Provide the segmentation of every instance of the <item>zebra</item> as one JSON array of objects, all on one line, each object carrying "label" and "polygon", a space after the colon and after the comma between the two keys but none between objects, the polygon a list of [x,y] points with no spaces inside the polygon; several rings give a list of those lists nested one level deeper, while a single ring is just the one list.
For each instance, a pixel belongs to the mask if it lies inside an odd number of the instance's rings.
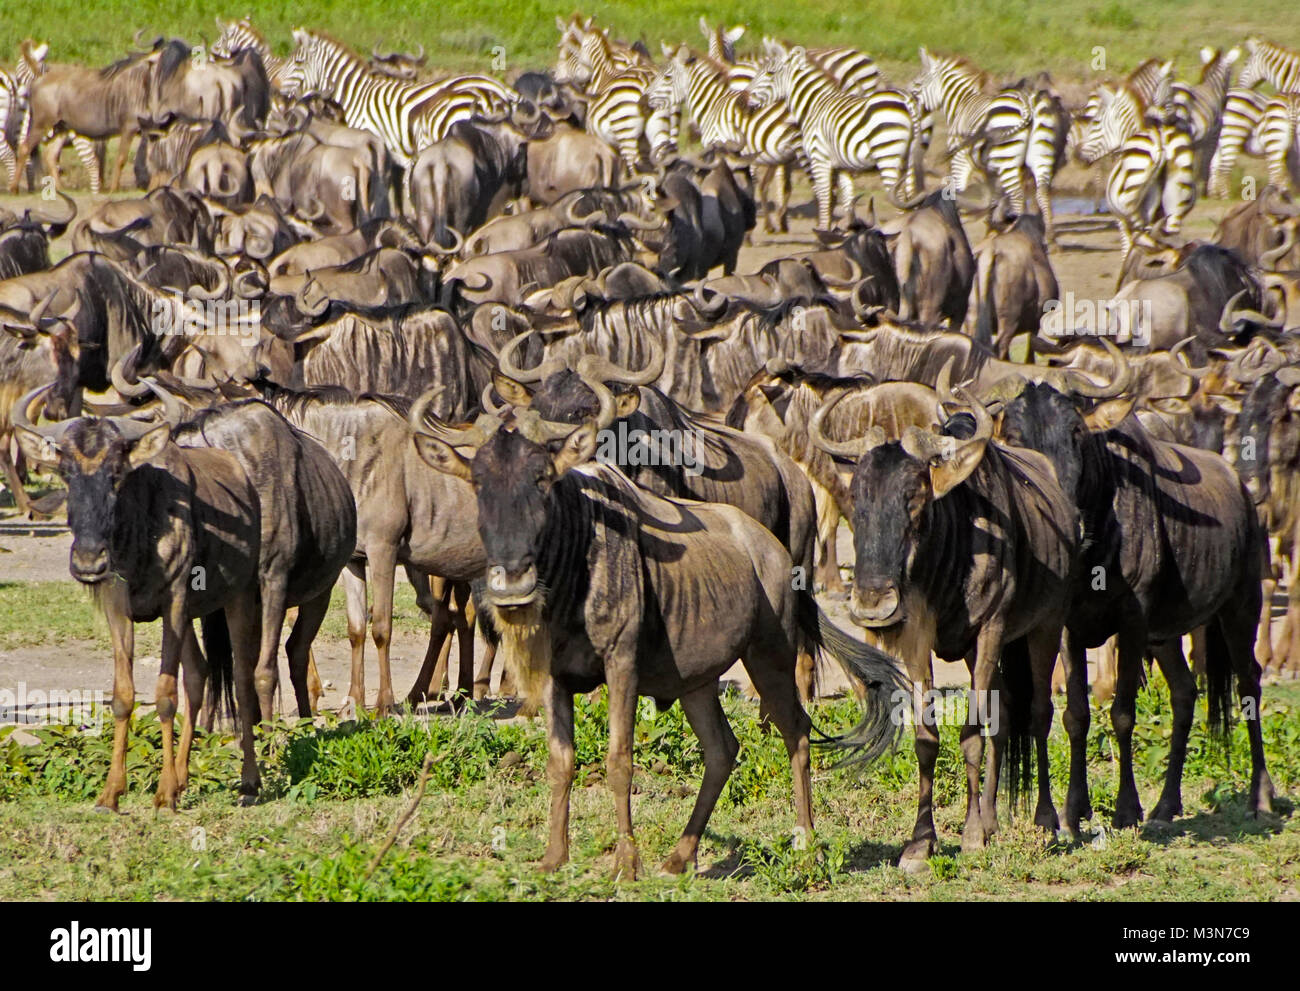
[{"label": "zebra", "polygon": [[886,88],[864,97],[844,93],[829,74],[809,61],[805,48],[795,47],[783,58],[768,62],[752,81],[746,93],[752,106],[761,107],[777,99],[786,101],[790,118],[800,127],[817,204],[820,230],[831,228],[834,199],[833,182],[837,184],[845,219],[851,218],[854,200],[851,173],[877,167],[890,197],[897,204],[915,191],[920,112],[918,103],[910,94]]},{"label": "zebra", "polygon": [[1281,189],[1293,189],[1300,167],[1300,93],[1284,93],[1267,100],[1254,138],[1268,166],[1269,184]]},{"label": "zebra", "polygon": [[1237,87],[1250,88],[1263,81],[1270,83],[1279,94],[1300,92],[1300,53],[1266,41],[1251,37],[1245,43],[1247,57],[1237,82]]},{"label": "zebra", "polygon": [[1235,165],[1238,155],[1243,152],[1256,157],[1262,153],[1257,141],[1257,133],[1269,98],[1252,88],[1233,88],[1227,91],[1224,103],[1216,149],[1210,163],[1207,195],[1225,199],[1228,194],[1227,181]]},{"label": "zebra", "polygon": [[1067,139],[1068,118],[1060,100],[1050,88],[1050,81],[1032,84],[1027,81],[989,93],[988,77],[970,62],[960,57],[934,55],[920,48],[921,72],[911,89],[926,112],[943,111],[947,124],[947,145],[951,161],[949,183],[955,193],[966,189],[977,166],[976,151],[980,154],[980,165],[997,187],[995,199],[1006,195],[1012,210],[1018,214],[1025,210],[1026,191],[1023,176],[1027,170],[1035,184],[1035,197],[1049,243],[1053,238],[1050,190]]},{"label": "zebra", "polygon": [[[700,143],[707,150],[720,150],[741,159],[740,165],[747,169],[755,165],[768,167],[757,193],[764,210],[767,233],[788,231],[787,213],[790,190],[789,166],[805,164],[800,129],[791,121],[784,101],[777,100],[755,110],[749,108],[742,93],[731,89],[729,65],[705,56],[695,56],[683,45],[668,60],[647,95],[651,106],[659,108],[672,105],[685,108],[700,132]],[[775,215],[767,207],[766,193],[774,177],[779,184]]]},{"label": "zebra", "polygon": [[1139,65],[1116,90],[1103,86],[1096,92],[1097,104],[1096,112],[1078,150],[1079,159],[1089,165],[1114,152],[1143,127],[1149,112],[1163,107],[1170,101],[1173,62],[1161,62],[1153,58]]},{"label": "zebra", "polygon": [[405,169],[421,149],[445,136],[453,124],[483,114],[495,114],[513,104],[515,95],[505,84],[489,76],[470,75],[424,83],[409,82],[372,71],[361,57],[322,32],[296,29],[292,32],[297,47],[281,77],[286,96],[324,95],[341,106],[347,126],[373,131],[383,138],[395,161]]},{"label": "zebra", "polygon": [[1202,70],[1199,82],[1195,85],[1179,81],[1171,84],[1171,100],[1175,121],[1190,134],[1196,154],[1196,172],[1199,182],[1206,182],[1221,126],[1223,111],[1232,69],[1242,53],[1238,47],[1225,52],[1205,46],[1200,52]]},{"label": "zebra", "polygon": [[1119,222],[1124,260],[1129,256],[1137,233],[1151,234],[1159,224],[1161,234],[1176,235],[1196,199],[1196,181],[1192,140],[1186,129],[1167,123],[1154,123],[1138,131],[1122,144],[1106,185],[1106,200],[1110,211]]},{"label": "zebra", "polygon": [[265,37],[252,26],[251,15],[245,15],[241,20],[226,23],[217,17],[216,22],[219,32],[218,38],[209,47],[210,55],[220,58],[231,58],[238,52],[245,49],[255,49],[263,63],[272,90],[278,93],[282,88],[287,77],[291,75],[291,59],[275,56]]}]

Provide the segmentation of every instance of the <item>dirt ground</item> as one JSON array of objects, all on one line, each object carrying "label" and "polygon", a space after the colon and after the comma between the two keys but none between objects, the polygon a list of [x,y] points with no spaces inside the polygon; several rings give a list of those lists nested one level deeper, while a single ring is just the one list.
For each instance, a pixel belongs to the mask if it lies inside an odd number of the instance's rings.
[{"label": "dirt ground", "polygon": [[[1089,175],[1067,173],[1060,184],[1066,195],[1058,197],[1058,245],[1051,258],[1063,293],[1071,290],[1077,299],[1103,300],[1112,296],[1119,260],[1117,231],[1071,229],[1096,224]],[[53,647],[0,650],[0,686],[24,681],[31,689],[76,686],[111,688],[111,657],[91,641],[77,641]],[[0,582],[68,581],[67,557],[70,538],[66,535],[42,537],[0,535]],[[790,234],[771,236],[761,233],[761,223],[741,255],[740,272],[753,272],[768,260],[812,245],[813,210],[805,188],[796,187]],[[315,644],[315,658],[326,689],[322,704],[330,708],[340,707],[347,692],[351,652],[346,639],[320,637]],[[409,689],[423,659],[427,638],[407,630],[395,631],[392,652],[394,686],[399,698]],[[1200,201],[1184,230],[1189,237],[1207,237],[1229,205],[1219,201]],[[136,682],[140,701],[152,701],[157,657],[137,658]],[[935,675],[940,685],[967,684],[964,665],[938,662]],[[367,702],[373,703],[378,687],[373,644],[367,644]],[[845,689],[843,674],[832,664],[825,669],[824,687],[831,692]],[[840,625],[851,629],[843,603],[822,598],[823,605]],[[840,561],[847,565],[854,559],[847,529],[840,528]],[[968,234],[974,246],[985,236],[983,220],[968,222]],[[882,222],[894,213],[877,191],[875,199]],[[749,688],[739,664],[728,676]],[[13,519],[12,510],[0,509],[0,520]],[[81,210],[87,209],[89,197],[81,198]],[[859,201],[859,211],[866,210],[866,199]],[[481,654],[482,644],[476,644],[476,657]],[[288,679],[282,662],[282,679]]]}]

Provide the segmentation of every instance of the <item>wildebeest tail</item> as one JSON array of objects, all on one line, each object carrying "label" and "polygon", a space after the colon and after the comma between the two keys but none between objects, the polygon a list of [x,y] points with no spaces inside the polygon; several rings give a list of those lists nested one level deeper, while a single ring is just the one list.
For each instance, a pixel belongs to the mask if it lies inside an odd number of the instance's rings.
[{"label": "wildebeest tail", "polygon": [[1034,743],[1031,733],[1033,685],[1027,641],[1023,637],[1003,645],[1000,668],[1005,691],[1001,712],[1006,721],[1005,754],[1002,774],[1009,800],[1013,803],[1028,796],[1032,784]]},{"label": "wildebeest tail", "polygon": [[850,677],[859,679],[866,686],[865,709],[860,722],[844,735],[819,742],[852,752],[839,766],[870,763],[895,745],[903,724],[895,715],[900,692],[907,698],[907,682],[896,660],[880,649],[857,639],[836,626],[815,601],[810,592],[800,593],[800,630],[810,642],[836,659]]},{"label": "wildebeest tail", "polygon": [[1226,742],[1230,728],[1234,673],[1229,649],[1218,619],[1205,624],[1206,646],[1206,684],[1208,729],[1211,735],[1221,741]]},{"label": "wildebeest tail", "polygon": [[[203,648],[208,662],[211,694],[214,711],[233,720],[235,712],[233,677],[233,648],[224,611],[218,610],[201,619]],[[192,718],[197,718],[197,714],[192,714]]]}]

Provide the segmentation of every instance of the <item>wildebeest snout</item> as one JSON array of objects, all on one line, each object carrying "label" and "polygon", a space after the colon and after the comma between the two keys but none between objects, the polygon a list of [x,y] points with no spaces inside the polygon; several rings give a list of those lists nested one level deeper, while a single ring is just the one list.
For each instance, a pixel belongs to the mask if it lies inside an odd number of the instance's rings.
[{"label": "wildebeest snout", "polygon": [[902,620],[901,602],[897,586],[892,582],[855,585],[850,605],[850,616],[855,623],[865,626],[878,626],[891,625]]},{"label": "wildebeest snout", "polygon": [[488,596],[493,603],[499,606],[519,606],[531,604],[535,600],[537,593],[537,573],[535,565],[530,562],[526,566],[511,568],[501,565],[493,565],[488,569],[487,586]]}]

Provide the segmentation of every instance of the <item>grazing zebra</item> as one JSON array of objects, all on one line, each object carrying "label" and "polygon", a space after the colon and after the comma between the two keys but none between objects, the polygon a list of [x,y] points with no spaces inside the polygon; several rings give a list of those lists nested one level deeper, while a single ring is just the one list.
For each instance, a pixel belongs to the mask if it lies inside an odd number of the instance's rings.
[{"label": "grazing zebra", "polygon": [[1195,85],[1179,81],[1171,85],[1171,100],[1175,121],[1190,134],[1196,154],[1196,174],[1199,182],[1207,182],[1210,165],[1218,140],[1232,68],[1242,53],[1239,48],[1234,48],[1225,53],[1218,49],[1206,47],[1201,49],[1202,72],[1199,82]]},{"label": "grazing zebra", "polygon": [[1079,157],[1085,164],[1092,164],[1117,150],[1131,137],[1144,127],[1149,111],[1162,107],[1169,102],[1172,85],[1172,62],[1160,62],[1154,58],[1142,63],[1115,91],[1105,86],[1098,88],[1096,111],[1078,151]]},{"label": "grazing zebra", "polygon": [[[682,107],[697,125],[702,147],[739,157],[741,167],[764,166],[768,169],[757,194],[764,208],[766,230],[771,233],[788,231],[787,213],[790,190],[789,166],[804,163],[800,129],[791,120],[784,101],[777,100],[751,111],[743,94],[730,88],[729,65],[705,56],[696,56],[683,46],[669,58],[647,94],[650,104],[658,108],[669,106]],[[778,199],[774,215],[768,209],[766,192],[774,177],[778,182]]]},{"label": "grazing zebra", "polygon": [[966,189],[977,166],[976,151],[980,158],[978,165],[996,184],[995,198],[1006,196],[1014,213],[1024,212],[1026,196],[1024,174],[1027,170],[1035,184],[1035,196],[1049,242],[1053,237],[1050,190],[1067,136],[1068,115],[1047,82],[1035,86],[1026,82],[989,93],[988,76],[964,58],[932,55],[923,46],[920,50],[922,70],[911,89],[926,112],[943,111],[947,124],[947,148],[951,157],[950,184],[956,193]]},{"label": "grazing zebra", "polygon": [[1120,223],[1123,257],[1127,258],[1137,232],[1150,234],[1157,228],[1165,235],[1178,234],[1183,220],[1194,204],[1197,195],[1192,140],[1184,128],[1160,122],[1140,130],[1120,146],[1116,162],[1107,182],[1106,198],[1109,209]]},{"label": "grazing zebra", "polygon": [[834,200],[833,182],[838,187],[844,219],[851,219],[854,198],[851,173],[877,167],[888,192],[895,203],[914,194],[919,146],[917,129],[920,113],[918,102],[907,93],[884,88],[865,98],[844,93],[829,74],[809,61],[806,50],[796,46],[783,58],[767,63],[754,79],[747,91],[751,105],[760,107],[779,99],[786,101],[791,119],[800,127],[817,204],[820,230],[831,229]]},{"label": "grazing zebra", "polygon": [[397,163],[406,168],[422,148],[444,137],[455,123],[479,115],[499,113],[513,102],[513,92],[496,78],[479,75],[467,75],[425,83],[410,82],[372,71],[363,59],[340,43],[320,32],[297,29],[292,33],[297,47],[281,78],[285,94],[292,96],[322,95],[341,105],[347,126],[373,131],[382,137]]},{"label": "grazing zebra", "polygon": [[1244,43],[1248,54],[1237,82],[1237,87],[1250,88],[1262,81],[1268,82],[1281,94],[1300,92],[1300,53],[1269,42],[1251,38]]},{"label": "grazing zebra", "polygon": [[1283,189],[1294,189],[1300,180],[1300,133],[1300,93],[1285,93],[1267,100],[1255,137],[1256,142],[1267,164],[1270,185]]},{"label": "grazing zebra", "polygon": [[1266,96],[1254,89],[1233,88],[1228,90],[1225,98],[1216,150],[1210,162],[1207,195],[1224,198],[1228,195],[1227,181],[1235,165],[1238,155],[1243,152],[1253,156],[1261,154],[1256,136],[1268,100]]}]

